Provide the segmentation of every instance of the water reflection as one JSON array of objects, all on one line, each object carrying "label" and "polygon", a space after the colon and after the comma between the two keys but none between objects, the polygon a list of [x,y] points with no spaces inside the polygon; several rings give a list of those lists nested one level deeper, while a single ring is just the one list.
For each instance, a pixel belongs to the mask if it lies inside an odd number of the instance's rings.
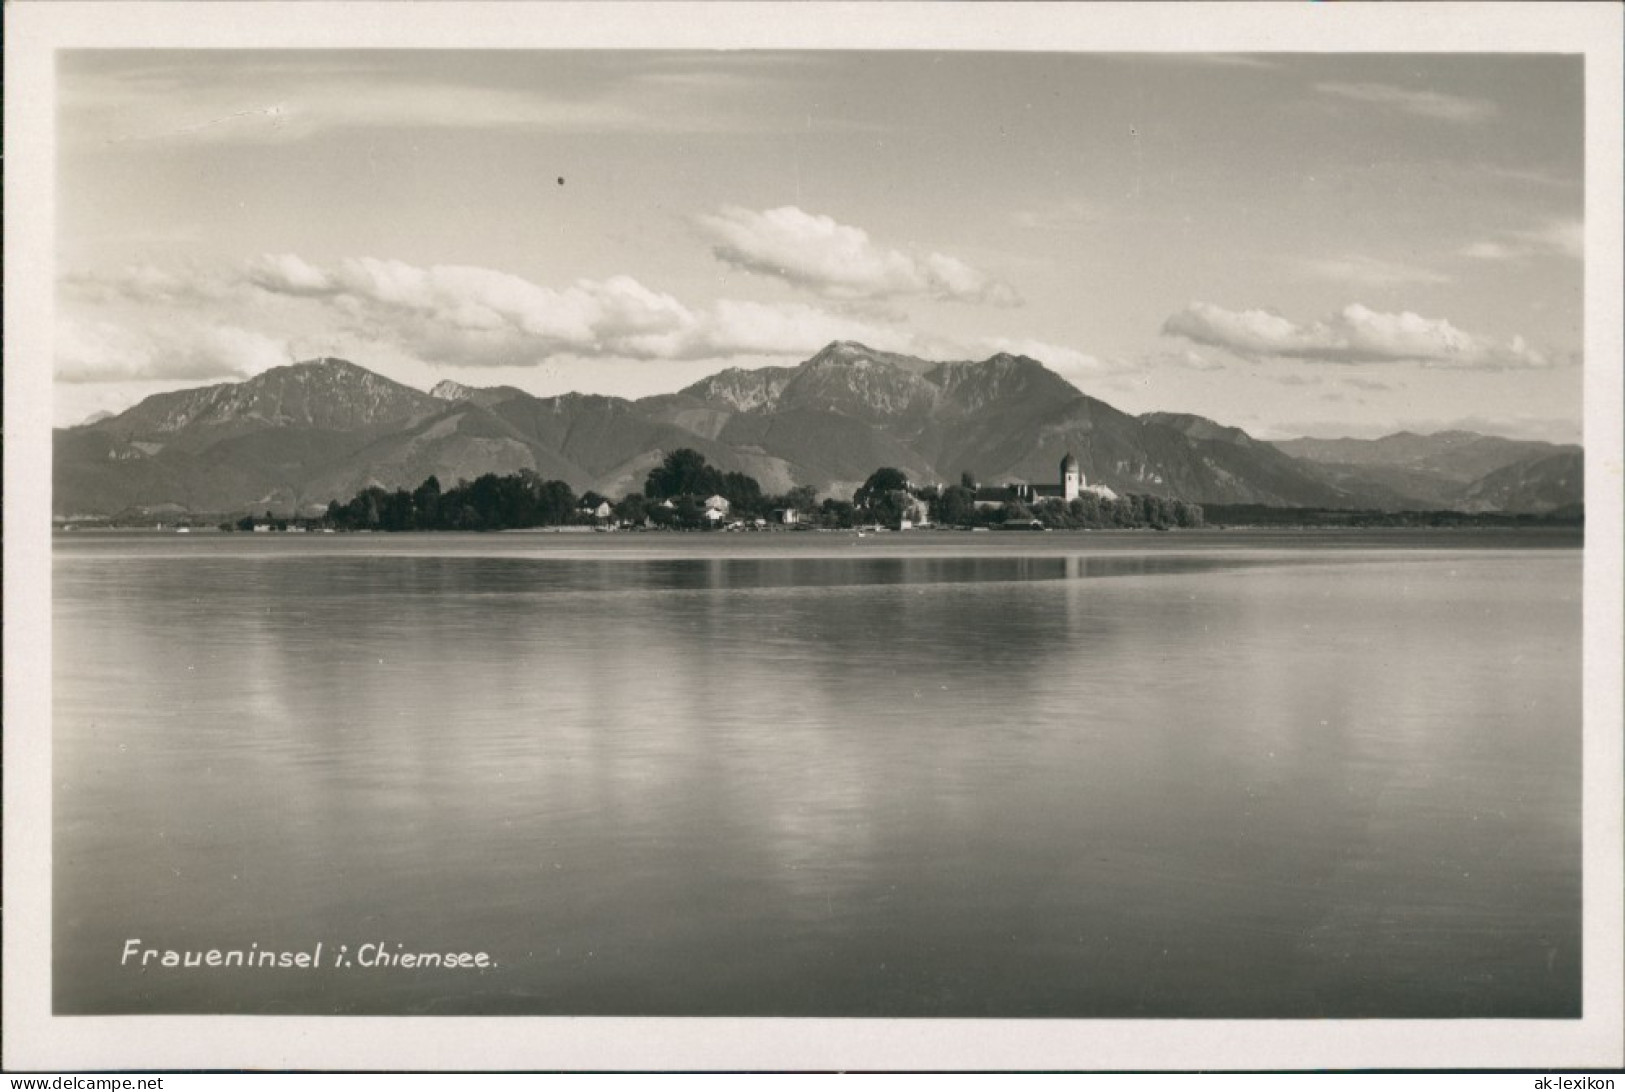
[{"label": "water reflection", "polygon": [[[463,556],[126,556],[114,567],[67,558],[56,570],[57,1003],[61,1012],[194,1011],[916,1015],[1566,1015],[1578,1011],[1578,563],[1573,553],[1284,557],[1230,552],[1194,554],[567,559]],[[196,976],[119,973],[115,956],[128,935],[168,945],[390,941],[497,953],[496,972]]]}]

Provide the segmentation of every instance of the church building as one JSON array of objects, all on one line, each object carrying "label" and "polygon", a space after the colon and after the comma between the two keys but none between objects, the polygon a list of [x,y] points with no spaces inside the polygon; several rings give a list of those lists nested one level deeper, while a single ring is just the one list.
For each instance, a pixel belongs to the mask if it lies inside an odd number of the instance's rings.
[{"label": "church building", "polygon": [[1029,496],[1023,500],[1038,500],[1056,497],[1068,502],[1077,498],[1084,484],[1084,479],[1079,462],[1072,453],[1068,452],[1061,461],[1059,468],[1059,483],[1054,485],[1036,485],[1028,486]]},{"label": "church building", "polygon": [[1077,499],[1086,492],[1105,499],[1116,499],[1116,493],[1104,485],[1089,486],[1081,470],[1080,463],[1072,453],[1068,451],[1059,465],[1059,482],[1055,484],[1016,484],[1009,487],[1016,499],[1028,504],[1052,498],[1067,502]]}]

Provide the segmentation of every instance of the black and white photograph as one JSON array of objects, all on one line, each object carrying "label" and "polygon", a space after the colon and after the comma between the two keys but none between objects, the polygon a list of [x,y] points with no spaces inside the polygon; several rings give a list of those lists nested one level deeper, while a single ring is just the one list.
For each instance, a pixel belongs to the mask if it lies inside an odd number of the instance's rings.
[{"label": "black and white photograph", "polygon": [[[42,248],[7,267],[7,494],[7,1008],[40,1036],[13,1049],[64,1064],[386,1068],[445,1036],[458,1068],[618,1066],[527,1032],[569,1017],[605,1043],[649,1029],[628,1068],[791,1068],[866,1059],[894,1029],[907,1067],[1096,1068],[1619,1065],[1619,103],[1619,10],[1606,5],[1461,5],[1454,23],[1368,7],[1092,5],[218,5],[60,5],[11,6],[7,70],[40,91],[7,132],[44,134],[37,206],[7,189],[7,223]],[[227,1018],[245,1045],[188,1037],[198,1018]]]}]

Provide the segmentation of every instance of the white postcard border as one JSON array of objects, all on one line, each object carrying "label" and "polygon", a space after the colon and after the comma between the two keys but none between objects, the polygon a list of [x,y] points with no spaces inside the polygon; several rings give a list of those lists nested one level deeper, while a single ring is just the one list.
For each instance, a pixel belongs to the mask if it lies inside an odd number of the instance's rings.
[{"label": "white postcard border", "polygon": [[[5,490],[11,517],[5,541],[5,802],[4,1063],[7,1070],[352,1069],[1112,1070],[1616,1067],[1625,1062],[1625,1005],[1622,998],[1621,663],[1622,322],[1621,7],[1586,3],[1282,5],[1278,4],[372,3],[54,3],[14,0],[6,9],[6,249]],[[1192,1021],[219,1017],[54,1017],[50,1015],[50,429],[53,274],[54,48],[151,48],[267,48],[840,48],[1045,51],[1584,52],[1587,96],[1585,711],[1584,1017],[1573,1021]]]}]

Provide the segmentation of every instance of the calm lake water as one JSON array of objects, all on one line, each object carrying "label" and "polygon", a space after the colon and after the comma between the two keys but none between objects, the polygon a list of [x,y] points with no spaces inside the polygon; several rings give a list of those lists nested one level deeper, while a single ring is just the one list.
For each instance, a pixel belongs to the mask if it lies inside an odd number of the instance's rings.
[{"label": "calm lake water", "polygon": [[[57,1012],[962,1016],[1397,1017],[1578,1016],[1580,1001],[1581,554],[1575,537],[1418,532],[1406,534],[458,536],[59,535],[54,554],[54,989]],[[322,967],[166,967],[121,960],[128,940],[152,949],[310,951],[323,944]],[[486,952],[486,969],[333,966],[337,952],[380,942],[391,952]]]}]

